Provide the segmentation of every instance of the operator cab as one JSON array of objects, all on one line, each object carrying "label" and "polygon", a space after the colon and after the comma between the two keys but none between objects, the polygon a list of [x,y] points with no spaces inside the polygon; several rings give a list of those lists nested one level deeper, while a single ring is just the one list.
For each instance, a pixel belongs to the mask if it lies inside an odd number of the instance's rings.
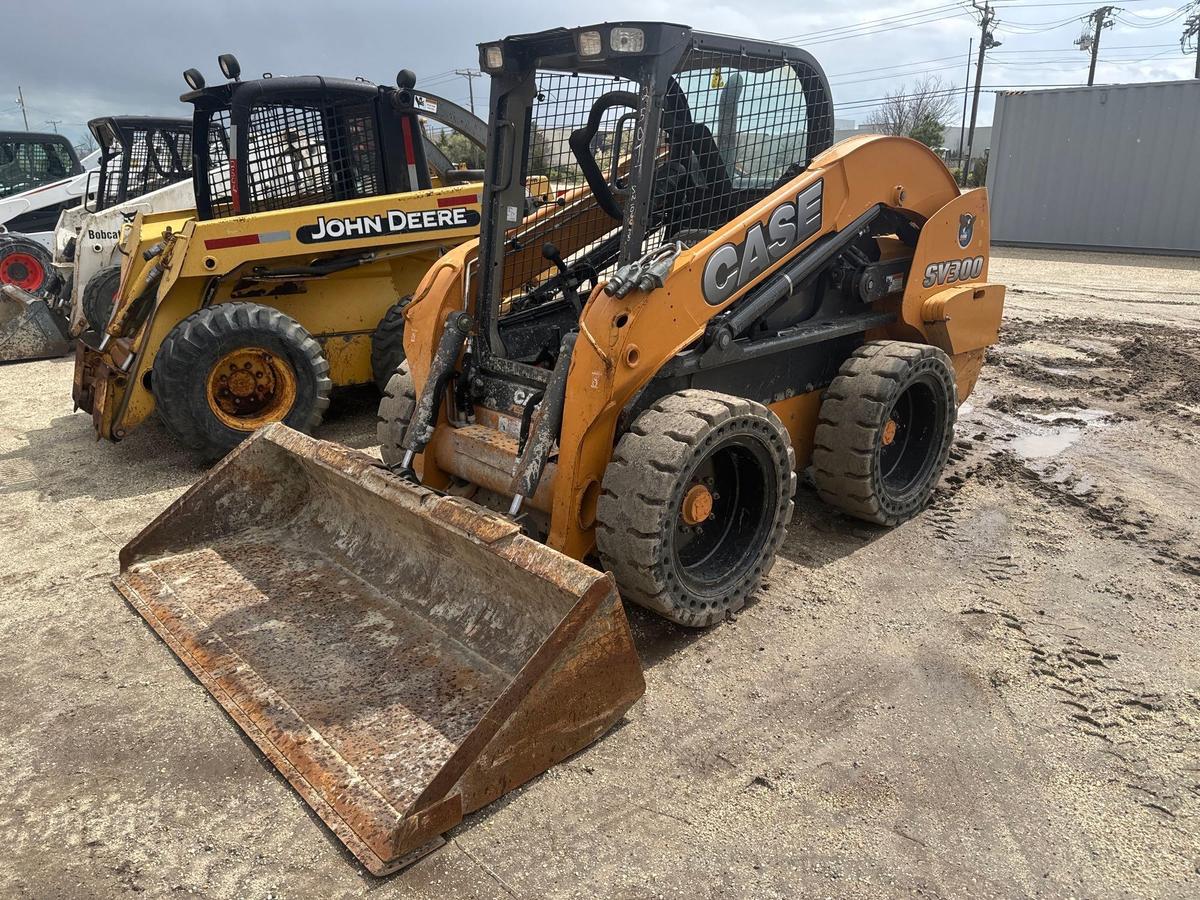
[{"label": "operator cab", "polygon": [[100,148],[100,165],[95,174],[95,181],[89,176],[87,208],[95,213],[192,177],[192,122],[188,119],[139,116],[109,116],[88,121],[88,127]]},{"label": "operator cab", "polygon": [[[269,77],[244,82],[228,71],[229,83],[208,87],[196,69],[184,74],[193,89],[180,98],[194,105],[193,130],[211,135],[208,141],[195,146],[195,184],[198,217],[203,220],[419,190],[457,182],[461,165],[473,171],[481,160],[485,133],[484,123],[460,108],[415,88],[416,77],[406,69],[399,74],[396,88],[365,81],[314,76]],[[223,71],[232,56],[221,57]]]},{"label": "operator cab", "polygon": [[[692,245],[803,171],[833,140],[833,115],[828,82],[816,59],[801,49],[698,32],[675,24],[631,22],[553,30],[480,45],[480,67],[492,77],[488,170],[483,216],[477,310],[481,333],[472,354],[492,392],[487,375],[503,373],[503,381],[535,388],[547,380],[563,337],[578,328],[578,318],[592,290],[622,268],[661,249],[668,257],[676,244]],[[548,178],[551,206],[528,218],[522,214],[520,186],[531,175]]]},{"label": "operator cab", "polygon": [[0,131],[0,199],[82,173],[83,168],[73,147],[65,137],[57,134],[11,131]]}]

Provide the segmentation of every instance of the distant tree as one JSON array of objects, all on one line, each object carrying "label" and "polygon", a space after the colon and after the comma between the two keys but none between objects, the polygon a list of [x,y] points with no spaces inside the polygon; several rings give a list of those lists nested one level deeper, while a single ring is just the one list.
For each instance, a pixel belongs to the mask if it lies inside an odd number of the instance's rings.
[{"label": "distant tree", "polygon": [[78,155],[85,156],[99,148],[90,130],[83,134],[79,141],[74,147]]},{"label": "distant tree", "polygon": [[865,124],[880,133],[912,137],[931,147],[940,146],[955,102],[954,89],[935,76],[926,76],[911,86],[904,85],[895,91],[886,94],[883,102],[871,112]]},{"label": "distant tree", "polygon": [[942,147],[945,131],[945,125],[929,114],[913,127],[908,136],[932,148]]},{"label": "distant tree", "polygon": [[466,168],[473,169],[484,168],[484,151],[461,134],[447,129],[436,136],[435,144],[453,165],[462,165]]}]

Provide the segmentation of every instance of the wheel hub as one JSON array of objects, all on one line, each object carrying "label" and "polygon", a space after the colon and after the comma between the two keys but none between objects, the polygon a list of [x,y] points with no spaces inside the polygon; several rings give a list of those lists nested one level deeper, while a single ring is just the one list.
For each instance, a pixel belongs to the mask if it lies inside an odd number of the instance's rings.
[{"label": "wheel hub", "polygon": [[712,513],[714,501],[712,493],[705,484],[695,484],[687,492],[681,506],[681,517],[684,523],[689,526],[694,526],[706,521]]},{"label": "wheel hub", "polygon": [[241,431],[248,431],[284,418],[290,410],[296,398],[296,377],[287,362],[266,349],[258,347],[246,347],[232,351],[219,359],[210,372],[208,380],[208,402],[211,410],[224,424]]},{"label": "wheel hub", "polygon": [[894,418],[890,418],[884,426],[882,433],[882,445],[889,446],[895,441],[898,429],[898,423]]},{"label": "wheel hub", "polygon": [[12,253],[0,261],[0,283],[9,283],[29,292],[40,288],[45,278],[44,268],[34,256],[24,253]]}]

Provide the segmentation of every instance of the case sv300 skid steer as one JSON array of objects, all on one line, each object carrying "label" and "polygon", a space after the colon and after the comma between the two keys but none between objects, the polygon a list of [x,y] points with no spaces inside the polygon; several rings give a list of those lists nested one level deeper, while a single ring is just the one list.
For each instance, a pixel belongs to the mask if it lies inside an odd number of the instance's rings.
[{"label": "case sv300 skid steer", "polygon": [[479,234],[480,184],[453,184],[456,173],[438,150],[432,130],[450,128],[482,148],[487,135],[484,123],[454,104],[416,89],[413,73],[401,71],[397,88],[315,76],[240,81],[238,62],[226,54],[220,61],[229,83],[207,88],[196,69],[185,74],[193,90],[181,98],[194,106],[193,133],[210,135],[194,145],[195,210],[138,215],[122,245],[125,254],[113,310],[96,345],[78,342],[73,394],[77,407],[90,412],[98,436],[118,442],[156,409],[171,434],[202,457],[219,457],[263,424],[282,421],[308,432],[320,423],[334,387],[385,382],[403,358],[401,310],[423,275],[447,249]]},{"label": "case sv300 skid steer", "polygon": [[[1004,288],[987,281],[988,221],[985,191],[960,192],[943,163],[926,147],[901,137],[859,137],[832,147],[833,113],[827,80],[812,55],[792,47],[701,33],[679,25],[633,22],[523,35],[480,46],[492,84],[482,236],[448,253],[423,281],[405,312],[407,365],[391,379],[379,413],[385,465],[276,424],[244,443],[122,551],[118,587],[368,869],[383,873],[414,859],[466,815],[581,748],[616,722],[645,688],[619,596],[688,626],[708,626],[742,605],[769,569],[792,516],[796,471],[810,467],[821,498],[866,521],[895,525],[921,510],[943,469],[959,403],[970,393],[1000,322]],[[546,174],[560,199],[524,216],[521,176]]]}]

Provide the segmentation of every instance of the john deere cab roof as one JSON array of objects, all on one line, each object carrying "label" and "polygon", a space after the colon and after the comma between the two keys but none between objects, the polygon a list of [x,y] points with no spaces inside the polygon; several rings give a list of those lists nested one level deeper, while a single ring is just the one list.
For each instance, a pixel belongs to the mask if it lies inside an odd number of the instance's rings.
[{"label": "john deere cab roof", "polygon": [[485,135],[484,123],[457,107],[415,89],[415,76],[405,70],[398,77],[399,87],[377,85],[368,81],[316,76],[268,77],[201,87],[180,96],[194,106],[193,129],[197,134],[213,128],[206,146],[198,145],[195,171],[208,176],[196,178],[197,211],[201,219],[294,207],[431,188],[429,162],[446,164],[444,157],[432,152],[421,119],[434,120],[482,145]]},{"label": "john deere cab roof", "polygon": [[143,116],[105,116],[88,121],[88,127],[99,145],[101,153],[98,181],[90,207],[95,211],[100,211],[191,177],[192,169],[192,123],[188,118]]}]

